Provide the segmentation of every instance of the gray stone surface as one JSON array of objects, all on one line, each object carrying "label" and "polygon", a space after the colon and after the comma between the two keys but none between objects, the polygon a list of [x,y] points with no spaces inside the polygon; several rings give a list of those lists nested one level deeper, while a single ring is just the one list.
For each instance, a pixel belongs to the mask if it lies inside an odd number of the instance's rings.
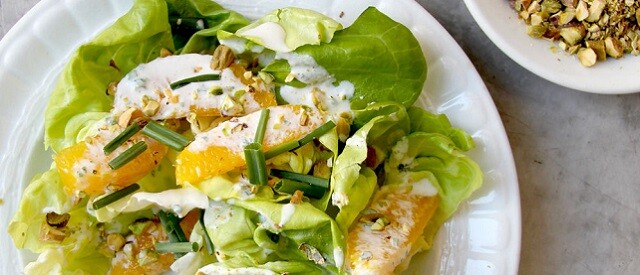
[{"label": "gray stone surface", "polygon": [[[637,274],[640,269],[640,150],[640,94],[613,96],[589,94],[561,87],[535,76],[512,61],[491,43],[475,23],[461,0],[419,0],[421,4],[446,28],[465,51],[480,73],[500,112],[510,140],[519,175],[523,221],[523,230],[520,274]],[[4,34],[37,0],[0,0],[0,36]]]}]

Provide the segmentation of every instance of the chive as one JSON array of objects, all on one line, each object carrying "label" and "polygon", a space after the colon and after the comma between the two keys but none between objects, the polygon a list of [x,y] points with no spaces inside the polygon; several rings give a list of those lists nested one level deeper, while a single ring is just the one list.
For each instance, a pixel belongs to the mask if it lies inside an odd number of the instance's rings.
[{"label": "chive", "polygon": [[194,82],[200,82],[217,80],[221,79],[219,74],[201,74],[203,75],[199,75],[191,77],[190,77],[173,82],[170,84],[170,88],[174,90]]},{"label": "chive", "polygon": [[329,121],[317,128],[309,134],[299,140],[300,146],[302,146],[312,141],[312,140],[321,136],[328,132],[329,130],[333,129],[336,125],[333,121],[329,120]]},{"label": "chive", "polygon": [[265,159],[269,159],[279,155],[286,152],[294,150],[310,142],[314,139],[323,135],[336,126],[333,121],[328,121],[328,122],[317,128],[309,134],[297,141],[293,141],[280,145],[265,153]]},{"label": "chive", "polygon": [[279,155],[286,152],[296,149],[300,147],[300,145],[299,141],[293,140],[295,141],[288,142],[280,145],[274,148],[267,152],[265,152],[265,159],[269,159]]},{"label": "chive", "polygon": [[92,206],[94,210],[97,210],[106,206],[118,200],[131,194],[139,189],[141,187],[136,183],[133,184],[128,186],[124,188],[114,192],[93,202]]},{"label": "chive", "polygon": [[204,234],[205,244],[209,255],[213,255],[214,251],[214,246],[212,241],[205,226],[204,219],[205,210],[203,208],[200,212],[199,221],[204,231]]},{"label": "chive", "polygon": [[325,189],[329,187],[329,180],[323,178],[317,177],[310,175],[303,174],[287,171],[272,169],[271,171],[271,175],[279,178],[292,180],[301,182],[325,188]]},{"label": "chive", "polygon": [[107,164],[114,170],[118,169],[125,165],[133,160],[147,149],[147,145],[144,141],[140,141],[132,146],[116,157]]},{"label": "chive", "polygon": [[175,215],[171,213],[163,211],[159,211],[157,214],[163,226],[168,237],[171,242],[186,242],[188,241],[180,225],[180,219]]},{"label": "chive", "polygon": [[267,123],[268,121],[270,110],[265,108],[266,109],[262,109],[260,119],[257,128],[254,140],[255,143],[262,144],[265,135]]},{"label": "chive", "polygon": [[182,150],[191,142],[187,138],[178,133],[173,131],[166,127],[154,121],[149,121],[146,126],[141,131],[148,136],[178,151]]},{"label": "chive", "polygon": [[108,154],[112,152],[135,134],[141,129],[138,123],[134,122],[123,131],[106,145],[104,146],[103,150],[105,154]]},{"label": "chive", "polygon": [[258,143],[251,143],[244,148],[245,160],[246,160],[249,179],[250,183],[257,185],[265,185],[267,182],[267,171],[265,158],[264,154],[262,150],[262,145]]},{"label": "chive", "polygon": [[156,252],[163,253],[172,253],[177,254],[181,253],[196,252],[200,249],[198,243],[194,242],[160,242],[155,244],[155,248]]},{"label": "chive", "polygon": [[305,196],[318,199],[322,198],[327,188],[325,188],[318,186],[292,180],[288,179],[280,179],[282,180],[275,184],[274,189],[279,192],[290,194],[294,194],[298,190],[303,191]]}]

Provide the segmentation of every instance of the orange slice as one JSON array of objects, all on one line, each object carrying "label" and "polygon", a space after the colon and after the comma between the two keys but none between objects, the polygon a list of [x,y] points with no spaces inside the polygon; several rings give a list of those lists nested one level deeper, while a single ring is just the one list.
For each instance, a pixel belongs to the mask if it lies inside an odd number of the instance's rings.
[{"label": "orange slice", "polygon": [[[176,162],[176,176],[178,184],[190,184],[195,186],[203,180],[226,173],[246,165],[243,148],[248,144],[253,142],[261,112],[259,111],[242,117],[232,119],[222,123],[208,131],[198,134],[190,145],[178,155]],[[265,152],[282,144],[302,138],[324,123],[324,119],[317,111],[298,105],[282,105],[268,108],[270,112],[264,140],[262,145]]]},{"label": "orange slice", "polygon": [[[83,192],[89,195],[97,195],[105,193],[105,188],[109,186],[120,188],[125,187],[142,178],[155,168],[167,152],[167,147],[156,141],[139,133],[134,136],[110,154],[105,155],[103,149],[106,144],[125,128],[116,125],[102,128],[95,137],[61,150],[54,158],[55,162],[63,183],[68,194],[76,194],[76,192]],[[107,165],[111,160],[139,141],[145,141],[148,147],[145,151],[130,162],[118,169],[114,170]]]},{"label": "orange slice", "polygon": [[409,184],[401,185],[385,185],[374,195],[369,208],[363,211],[363,215],[350,229],[348,234],[347,249],[348,264],[353,274],[393,274],[397,266],[401,264],[406,257],[417,250],[411,246],[421,238],[425,227],[439,205],[439,198],[435,196],[427,196],[423,193],[414,191],[414,186]]}]

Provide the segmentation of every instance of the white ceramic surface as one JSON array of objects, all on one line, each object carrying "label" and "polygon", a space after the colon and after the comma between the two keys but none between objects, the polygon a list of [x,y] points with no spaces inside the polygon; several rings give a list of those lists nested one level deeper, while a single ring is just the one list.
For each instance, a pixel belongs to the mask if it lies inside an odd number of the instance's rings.
[{"label": "white ceramic surface", "polygon": [[[478,162],[485,173],[485,183],[468,202],[462,204],[459,211],[442,229],[431,252],[417,255],[407,273],[434,274],[517,274],[520,244],[520,205],[517,180],[511,152],[505,132],[493,102],[482,81],[464,53],[440,25],[418,4],[409,0],[352,1],[274,1],[226,0],[220,3],[253,19],[277,7],[296,6],[314,9],[337,19],[347,27],[367,6],[374,6],[411,29],[420,42],[429,66],[428,78],[419,104],[434,111],[447,114],[455,125],[469,131],[479,146],[469,154]],[[77,46],[88,40],[126,11],[131,5],[130,1],[43,0],[13,27],[0,43],[0,82],[2,99],[0,103],[0,156],[0,196],[5,202],[0,208],[0,252],[0,274],[18,274],[30,255],[16,250],[6,231],[6,227],[16,209],[22,191],[33,175],[47,169],[51,162],[51,153],[44,151],[42,144],[43,112],[51,89],[65,61]]]},{"label": "white ceramic surface", "polygon": [[[556,43],[541,39],[534,39],[526,34],[526,25],[510,6],[508,0],[464,0],[467,7],[478,24],[488,37],[507,55],[521,66],[543,78],[562,86],[582,91],[603,94],[620,94],[640,92],[640,56],[627,55],[620,59],[609,58],[604,62],[599,62],[594,66],[589,68],[582,66],[575,56],[570,55],[558,48]],[[557,49],[554,54],[551,48],[555,45]]]}]

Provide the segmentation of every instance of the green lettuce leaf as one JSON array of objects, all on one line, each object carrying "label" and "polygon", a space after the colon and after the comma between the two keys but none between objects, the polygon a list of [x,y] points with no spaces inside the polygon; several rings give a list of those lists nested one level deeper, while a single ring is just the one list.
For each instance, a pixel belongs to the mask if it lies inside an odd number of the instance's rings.
[{"label": "green lettuce leaf", "polygon": [[11,236],[17,248],[22,249],[28,249],[34,252],[42,252],[45,248],[55,246],[53,244],[40,241],[40,230],[43,222],[45,222],[45,214],[48,212],[55,212],[60,214],[69,212],[73,207],[73,203],[64,191],[62,182],[56,168],[52,167],[49,171],[35,177],[25,190],[18,209],[8,227],[8,232]]},{"label": "green lettuce leaf", "polygon": [[[355,93],[351,100],[352,109],[362,109],[372,102],[392,101],[408,107],[413,104],[421,92],[426,78],[427,66],[420,45],[409,29],[399,23],[394,21],[371,6],[361,14],[351,26],[336,32],[331,42],[319,45],[306,45],[296,49],[295,53],[310,55],[320,65],[336,78],[337,83],[344,80],[352,82],[355,87]],[[279,83],[285,83],[285,78],[289,75],[291,68],[287,61],[278,59],[263,70],[272,74]]]},{"label": "green lettuce leaf", "polygon": [[415,132],[402,139],[393,147],[391,155],[385,163],[385,169],[386,175],[385,184],[392,184],[406,182],[408,177],[415,181],[422,178],[428,178],[438,191],[440,202],[439,208],[429,222],[424,232],[427,248],[430,247],[437,231],[448,218],[455,213],[460,203],[468,198],[476,190],[481,186],[483,177],[482,171],[476,163],[457,149],[456,144],[447,136],[437,133]]},{"label": "green lettuce leaf", "polygon": [[248,25],[249,21],[239,14],[225,9],[213,1],[201,0],[166,0],[168,8],[174,45],[178,52],[183,53],[212,53],[215,48],[218,44],[218,40],[216,36],[219,30],[234,32],[242,27]]},{"label": "green lettuce leaf", "polygon": [[[342,25],[331,18],[314,11],[300,8],[289,7],[275,10],[261,18],[238,30],[235,34],[239,37],[245,38],[268,49],[281,52],[288,52],[304,45],[318,45],[321,43],[327,43],[331,41],[336,31],[342,29]],[[275,34],[261,28],[268,25],[264,23],[275,23],[283,32],[282,41],[273,42],[269,40],[264,40],[265,37],[274,38],[279,38]]]},{"label": "green lettuce leaf", "polygon": [[442,114],[437,115],[429,112],[421,108],[412,106],[412,107],[407,108],[407,112],[410,118],[411,124],[411,132],[439,133],[448,137],[453,141],[458,149],[465,151],[475,148],[475,144],[471,136],[462,129],[452,127],[450,122],[446,115]]},{"label": "green lettuce leaf", "polygon": [[332,203],[340,209],[336,217],[336,222],[345,233],[358,215],[367,205],[377,185],[377,176],[375,172],[363,164],[370,154],[372,148],[376,155],[373,159],[374,168],[386,158],[387,152],[395,142],[406,135],[410,129],[410,123],[404,106],[394,103],[377,103],[355,112],[354,126],[357,130],[346,142],[344,149],[336,159],[332,176]]},{"label": "green lettuce leaf", "polygon": [[[300,274],[323,274],[329,271],[334,272],[338,271],[333,265],[337,263],[341,265],[344,261],[343,254],[345,243],[344,237],[333,220],[322,211],[307,203],[296,205],[290,219],[281,224],[284,204],[260,200],[234,200],[232,205],[222,202],[211,202],[205,213],[205,225],[217,251],[222,257],[224,266],[233,268],[246,267],[262,267],[271,265],[274,271],[279,270],[278,265],[270,262],[287,261],[301,268]],[[318,250],[328,265],[322,266],[311,264],[307,257],[298,247],[302,244],[306,244]],[[289,264],[282,263],[282,267]],[[336,260],[335,255],[341,258]]]}]

